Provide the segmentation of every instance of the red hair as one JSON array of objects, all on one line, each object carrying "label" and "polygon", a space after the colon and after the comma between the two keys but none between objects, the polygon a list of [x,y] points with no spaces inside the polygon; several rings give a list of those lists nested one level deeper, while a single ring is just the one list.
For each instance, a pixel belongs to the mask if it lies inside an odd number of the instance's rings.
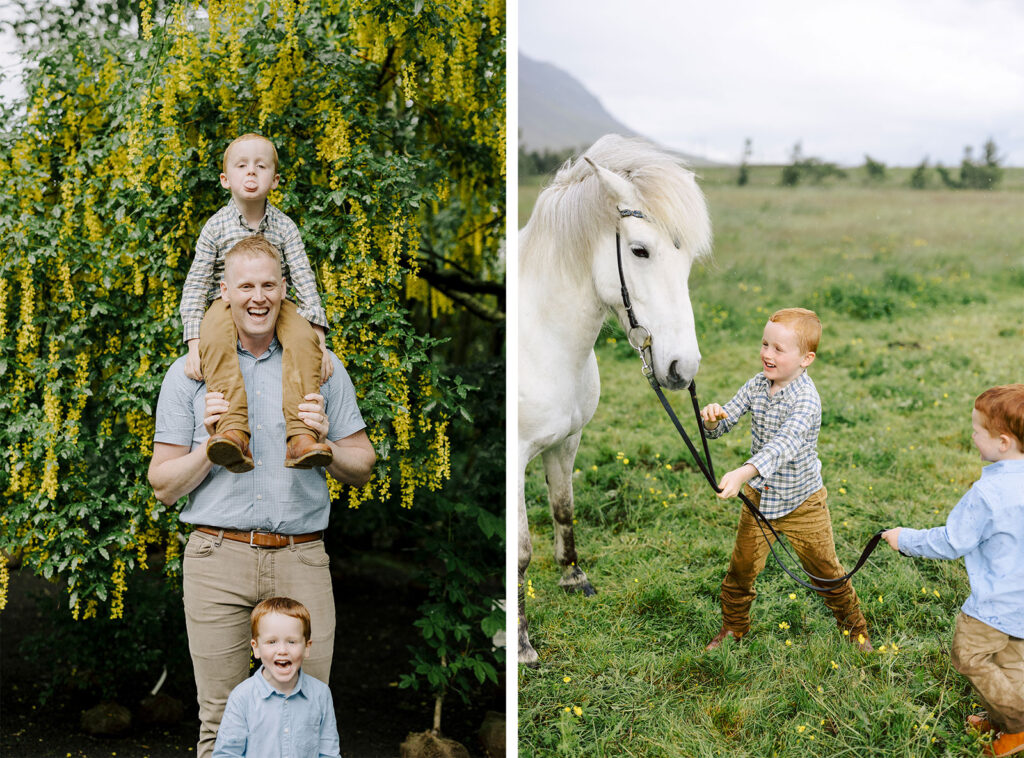
[{"label": "red hair", "polygon": [[777,323],[790,329],[795,333],[800,350],[804,353],[817,352],[822,330],[820,319],[815,312],[804,308],[786,308],[777,311],[770,316],[769,322]]},{"label": "red hair", "polygon": [[279,166],[279,160],[276,148],[271,140],[261,135],[253,133],[246,133],[233,140],[227,147],[223,155],[222,164],[222,171],[227,172],[228,159],[231,149],[237,144],[243,141],[254,139],[263,140],[270,146],[274,163],[274,170],[276,174]]},{"label": "red hair", "polygon": [[277,613],[298,619],[302,624],[304,639],[308,641],[311,637],[311,621],[309,612],[303,604],[290,598],[282,597],[273,597],[262,601],[254,608],[251,614],[251,627],[252,639],[258,639],[259,633],[259,623],[268,614]]},{"label": "red hair", "polygon": [[985,417],[984,427],[993,435],[1007,434],[1015,438],[1019,447],[1024,451],[1024,384],[1013,384],[990,388],[976,398],[974,408]]}]

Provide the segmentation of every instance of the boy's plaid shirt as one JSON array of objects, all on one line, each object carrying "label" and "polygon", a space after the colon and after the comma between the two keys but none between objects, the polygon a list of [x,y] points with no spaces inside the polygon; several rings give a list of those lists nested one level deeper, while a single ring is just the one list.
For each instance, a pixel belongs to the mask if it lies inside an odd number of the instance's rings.
[{"label": "boy's plaid shirt", "polygon": [[183,342],[199,338],[201,321],[209,304],[220,296],[220,282],[223,276],[225,253],[244,238],[260,233],[281,252],[282,259],[282,271],[294,291],[299,314],[311,322],[327,329],[327,318],[317,291],[316,280],[307,258],[298,228],[288,216],[268,202],[264,217],[256,230],[249,226],[233,202],[229,200],[228,204],[212,216],[204,226],[197,242],[195,255],[183,287],[180,308],[184,331]]},{"label": "boy's plaid shirt", "polygon": [[751,457],[746,461],[757,468],[759,474],[748,483],[761,494],[760,509],[767,518],[778,518],[791,512],[812,494],[822,487],[821,464],[815,451],[821,422],[821,403],[812,379],[804,372],[773,396],[769,395],[770,384],[762,372],[749,380],[723,408],[729,416],[707,433],[710,438],[720,437],[731,429],[744,413],[751,412]]}]

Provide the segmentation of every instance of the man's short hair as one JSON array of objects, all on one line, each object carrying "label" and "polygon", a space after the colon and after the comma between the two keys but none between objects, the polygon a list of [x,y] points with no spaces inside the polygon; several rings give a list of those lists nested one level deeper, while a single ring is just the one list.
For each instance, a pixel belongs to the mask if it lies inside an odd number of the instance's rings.
[{"label": "man's short hair", "polygon": [[1019,448],[1024,451],[1024,384],[1013,384],[989,388],[975,399],[974,408],[985,417],[985,427],[992,435],[1008,434],[1016,440]]},{"label": "man's short hair", "polygon": [[785,308],[777,311],[770,316],[769,322],[778,323],[792,330],[797,336],[798,346],[802,353],[817,352],[822,330],[820,319],[815,312],[804,308]]},{"label": "man's short hair", "polygon": [[271,257],[281,268],[282,258],[280,251],[261,234],[257,234],[242,239],[227,251],[224,256],[224,270],[226,276],[229,260],[241,256],[252,258],[263,256]]},{"label": "man's short hair", "polygon": [[263,140],[270,146],[274,163],[274,172],[278,174],[279,160],[276,148],[273,142],[262,135],[254,133],[246,133],[234,139],[227,147],[224,152],[222,160],[222,169],[226,174],[228,163],[228,157],[231,150],[235,145],[243,141],[254,139]]},{"label": "man's short hair", "polygon": [[262,601],[251,611],[251,629],[252,639],[258,639],[260,622],[267,614],[276,613],[299,619],[302,625],[304,639],[308,642],[311,638],[311,621],[309,611],[302,603],[287,597],[273,597]]}]

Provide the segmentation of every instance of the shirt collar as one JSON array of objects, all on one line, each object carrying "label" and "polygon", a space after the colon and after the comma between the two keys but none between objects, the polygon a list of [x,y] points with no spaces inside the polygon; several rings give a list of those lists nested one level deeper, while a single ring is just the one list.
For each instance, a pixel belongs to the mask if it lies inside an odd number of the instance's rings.
[{"label": "shirt collar", "polygon": [[258,357],[254,356],[247,350],[242,347],[240,343],[236,343],[237,351],[258,361],[266,359],[273,355],[280,348],[280,344],[275,334],[267,350]]},{"label": "shirt collar", "polygon": [[982,476],[993,475],[1000,473],[1024,473],[1024,460],[1016,460],[1008,459],[990,463],[984,466],[982,470]]},{"label": "shirt collar", "polygon": [[[806,385],[811,380],[804,369],[800,374],[789,383],[777,391],[774,396],[776,398],[785,397],[792,391],[796,391]],[[770,391],[771,384],[769,380],[765,377],[763,372],[758,374],[760,383],[766,394]]]},{"label": "shirt collar", "polygon": [[269,201],[265,200],[264,216],[254,230],[248,223],[244,215],[234,202],[234,198],[230,198],[228,202],[229,206],[233,209],[233,215],[244,228],[257,232],[265,230],[269,223],[270,205]]},{"label": "shirt collar", "polygon": [[262,663],[253,676],[257,678],[257,687],[261,699],[265,700],[275,695],[286,698],[290,698],[301,694],[305,699],[304,687],[306,680],[306,673],[300,668],[298,679],[295,686],[291,692],[286,695],[282,693],[269,683],[263,674],[264,667]]}]

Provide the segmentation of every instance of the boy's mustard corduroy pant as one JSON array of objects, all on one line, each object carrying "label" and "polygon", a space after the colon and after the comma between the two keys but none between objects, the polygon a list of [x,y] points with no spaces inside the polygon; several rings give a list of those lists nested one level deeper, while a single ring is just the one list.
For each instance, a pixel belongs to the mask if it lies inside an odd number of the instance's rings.
[{"label": "boy's mustard corduroy pant", "polygon": [[[237,335],[228,304],[218,297],[208,308],[200,327],[200,352],[201,368],[208,391],[223,393],[230,409],[217,422],[215,433],[237,430],[249,435],[247,396],[237,357]],[[283,300],[276,326],[276,334],[282,350],[282,405],[286,426],[286,434],[289,439],[297,434],[314,434],[298,415],[298,406],[307,394],[319,393],[322,355],[318,336],[306,319],[299,315],[297,306],[289,300]]]},{"label": "boy's mustard corduroy pant", "polygon": [[1002,731],[1010,733],[1024,732],[1024,639],[1013,637],[961,612],[957,617],[951,652],[952,665],[971,682],[983,707],[987,710],[989,721]]},{"label": "boy's mustard corduroy pant", "polygon": [[[730,564],[721,589],[721,602],[724,628],[741,635],[748,631],[750,624],[750,608],[757,594],[754,588],[755,579],[765,566],[770,548],[761,529],[744,504],[742,510]],[[836,555],[831,521],[827,503],[827,491],[823,486],[789,514],[771,521],[775,529],[785,536],[807,572],[816,576],[828,578],[842,576],[845,572]],[[849,630],[853,640],[860,634],[867,635],[867,625],[851,582],[847,580],[834,588],[821,593],[825,603],[832,611],[840,629]],[[744,492],[755,505],[760,505],[760,493],[748,486],[744,486]],[[768,539],[774,541],[772,534],[765,528]]]}]

